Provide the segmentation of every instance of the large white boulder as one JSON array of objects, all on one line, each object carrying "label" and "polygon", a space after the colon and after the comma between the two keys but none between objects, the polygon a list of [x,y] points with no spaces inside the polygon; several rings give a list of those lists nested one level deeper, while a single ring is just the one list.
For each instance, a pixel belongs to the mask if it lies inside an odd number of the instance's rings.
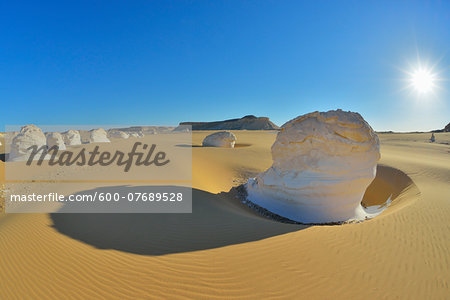
[{"label": "large white boulder", "polygon": [[[42,146],[46,147],[46,139],[45,135],[40,128],[34,125],[27,125],[22,127],[19,133],[12,139],[10,151],[8,161],[17,161],[28,160],[31,153],[33,149],[27,149],[33,146],[37,146],[38,149],[42,147]],[[41,151],[33,158],[39,160]]]},{"label": "large white boulder", "polygon": [[54,146],[58,146],[58,150],[66,150],[66,149],[62,134],[58,132],[50,132],[46,134],[46,138],[47,148],[49,149]]},{"label": "large white boulder", "polygon": [[62,134],[64,142],[67,146],[80,145],[81,143],[81,139],[80,134],[78,130],[68,130],[68,131]]},{"label": "large white boulder", "polygon": [[108,137],[111,138],[123,139],[127,139],[131,136],[129,134],[123,131],[119,130],[110,130],[112,131],[108,131]]},{"label": "large white boulder", "polygon": [[94,129],[89,132],[90,133],[89,142],[92,143],[109,143],[110,141],[107,137],[107,132],[102,128],[97,128],[99,129]]},{"label": "large white boulder", "polygon": [[378,137],[366,121],[357,113],[339,110],[324,112],[315,112],[300,116],[284,124],[272,147],[273,166],[246,183],[248,200],[276,214],[294,221],[305,223],[324,223],[339,222],[365,219],[368,215],[361,204],[365,191],[376,175],[376,166],[380,156]]},{"label": "large white boulder", "polygon": [[236,136],[232,133],[228,131],[219,131],[221,132],[216,132],[207,136],[203,141],[202,145],[205,147],[217,147],[234,148],[234,147],[236,140]]}]

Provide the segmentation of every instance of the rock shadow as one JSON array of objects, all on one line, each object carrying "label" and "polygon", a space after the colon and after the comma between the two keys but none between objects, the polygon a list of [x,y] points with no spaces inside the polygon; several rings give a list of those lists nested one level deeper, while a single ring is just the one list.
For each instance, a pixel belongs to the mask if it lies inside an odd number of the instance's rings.
[{"label": "rock shadow", "polygon": [[399,169],[383,165],[378,165],[375,179],[372,182],[367,188],[361,203],[364,207],[377,206],[383,206],[387,201],[391,202],[390,206],[397,205],[402,199],[401,195],[408,191],[409,197],[405,198],[411,198],[420,193],[417,187],[410,177]]},{"label": "rock shadow", "polygon": [[[64,206],[56,213],[50,214],[53,226],[60,233],[100,249],[110,249],[143,255],[161,255],[210,249],[255,241],[304,229],[308,227],[304,225],[287,224],[276,222],[261,216],[239,201],[232,191],[228,193],[214,194],[197,189],[192,189],[192,213],[85,213],[64,213]],[[149,190],[149,187],[120,187],[121,189],[128,188],[130,192]],[[79,193],[106,192],[111,191],[111,187],[104,187],[93,190]],[[190,188],[185,188],[187,192]]]}]

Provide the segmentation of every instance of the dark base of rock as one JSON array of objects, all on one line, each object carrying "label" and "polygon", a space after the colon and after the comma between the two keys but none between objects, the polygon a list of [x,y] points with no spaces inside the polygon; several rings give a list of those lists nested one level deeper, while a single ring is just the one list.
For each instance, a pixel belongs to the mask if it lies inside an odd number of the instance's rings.
[{"label": "dark base of rock", "polygon": [[241,186],[233,187],[230,191],[230,193],[235,195],[243,205],[245,205],[260,215],[264,217],[278,222],[290,224],[305,225],[338,225],[354,223],[359,223],[363,221],[344,221],[340,222],[318,223],[304,223],[292,220],[279,215],[272,212],[248,200],[247,197],[248,196],[247,191],[244,185],[239,185]]}]

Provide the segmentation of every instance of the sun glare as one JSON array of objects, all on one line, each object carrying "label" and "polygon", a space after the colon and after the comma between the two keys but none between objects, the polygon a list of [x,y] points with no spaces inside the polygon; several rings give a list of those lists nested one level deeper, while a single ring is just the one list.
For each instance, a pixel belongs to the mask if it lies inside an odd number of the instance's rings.
[{"label": "sun glare", "polygon": [[411,84],[412,86],[417,92],[422,93],[427,93],[432,91],[435,85],[435,75],[431,73],[432,72],[426,69],[418,69],[411,73]]},{"label": "sun glare", "polygon": [[423,59],[420,56],[418,51],[417,54],[417,60],[411,61],[407,63],[407,67],[395,67],[404,74],[401,80],[405,84],[399,89],[402,91],[406,91],[410,97],[412,97],[422,103],[426,100],[429,101],[439,99],[440,93],[444,88],[441,83],[449,80],[446,78],[442,77],[444,71],[439,66],[439,64],[445,56],[442,56],[435,60],[429,58]]}]

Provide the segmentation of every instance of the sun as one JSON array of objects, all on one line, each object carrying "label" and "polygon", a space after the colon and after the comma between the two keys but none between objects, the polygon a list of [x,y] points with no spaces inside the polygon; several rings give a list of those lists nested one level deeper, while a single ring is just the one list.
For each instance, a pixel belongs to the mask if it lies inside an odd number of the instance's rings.
[{"label": "sun", "polygon": [[436,60],[429,58],[422,59],[417,52],[417,59],[413,61],[409,61],[407,64],[408,68],[396,66],[397,70],[401,71],[403,74],[401,81],[404,82],[403,86],[399,89],[402,91],[406,91],[408,95],[421,102],[440,98],[440,93],[446,88],[442,86],[442,82],[447,82],[449,79],[442,77],[445,69],[438,65],[443,61],[444,56],[442,56]]},{"label": "sun", "polygon": [[431,92],[434,88],[435,86],[436,76],[431,71],[426,69],[420,68],[421,69],[417,69],[411,73],[410,83],[413,88],[418,92],[423,94]]}]

